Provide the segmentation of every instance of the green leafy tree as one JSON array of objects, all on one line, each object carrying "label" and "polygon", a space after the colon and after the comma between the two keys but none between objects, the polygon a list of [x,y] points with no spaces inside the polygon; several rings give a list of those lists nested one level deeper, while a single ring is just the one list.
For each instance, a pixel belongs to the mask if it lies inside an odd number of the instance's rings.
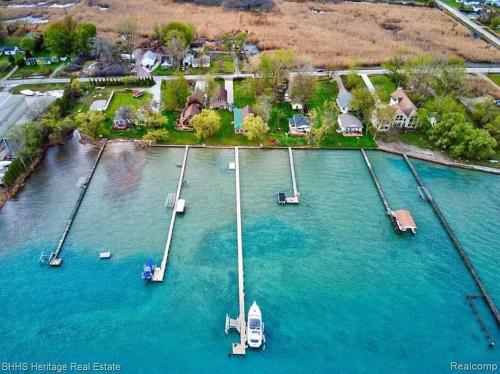
[{"label": "green leafy tree", "polygon": [[375,107],[375,103],[374,99],[372,95],[366,87],[359,87],[361,88],[356,88],[352,91],[353,99],[351,105],[352,109],[362,117],[365,122],[370,122],[372,114]]},{"label": "green leafy tree", "polygon": [[286,86],[288,73],[294,64],[295,58],[293,52],[290,50],[277,50],[263,55],[260,60],[260,72],[265,86],[269,87],[273,95],[273,100],[277,100],[282,92],[286,89]]},{"label": "green leafy tree", "polygon": [[180,109],[185,104],[187,99],[189,95],[190,88],[189,84],[185,78],[182,74],[178,74],[175,79],[165,81],[164,86],[163,98],[166,110],[172,111]]},{"label": "green leafy tree", "polygon": [[292,97],[296,99],[302,103],[305,108],[313,96],[315,91],[317,82],[316,77],[311,74],[315,70],[311,60],[302,60],[299,64],[296,74],[293,79],[292,92]]},{"label": "green leafy tree", "polygon": [[49,51],[58,56],[64,56],[68,55],[72,52],[73,48],[73,34],[68,33],[68,32],[63,24],[58,22],[51,25],[45,30],[44,35],[44,43]]},{"label": "green leafy tree", "polygon": [[233,34],[228,32],[224,32],[221,36],[222,45],[223,45],[225,49],[229,51],[233,49],[234,43],[234,38]]},{"label": "green leafy tree", "polygon": [[157,129],[161,127],[165,122],[165,118],[159,113],[152,112],[149,110],[143,110],[144,122],[144,126],[149,129]]},{"label": "green leafy tree", "polygon": [[260,117],[265,121],[263,122],[268,122],[270,119],[271,112],[272,108],[272,104],[270,96],[266,95],[261,95],[257,97],[255,105],[253,106],[253,110],[256,115]]},{"label": "green leafy tree", "polygon": [[182,60],[186,53],[188,49],[189,44],[186,39],[184,35],[181,31],[174,29],[165,34],[164,41],[166,49],[172,58],[174,67],[179,68]]},{"label": "green leafy tree", "polygon": [[21,39],[20,44],[21,49],[25,51],[27,55],[27,57],[31,56],[34,51],[35,51],[36,45],[36,41],[34,37],[30,35],[26,35]]},{"label": "green leafy tree", "polygon": [[74,40],[75,44],[73,50],[81,53],[88,53],[92,48],[92,40],[97,34],[97,29],[95,25],[91,23],[84,23],[76,26],[74,33]]},{"label": "green leafy tree", "polygon": [[193,127],[198,137],[202,139],[207,139],[213,136],[217,133],[221,126],[221,119],[216,111],[212,110],[203,109],[202,112],[196,115],[191,119],[190,123]]},{"label": "green leafy tree", "polygon": [[165,43],[168,38],[168,35],[173,31],[177,31],[181,35],[182,35],[186,44],[188,45],[195,39],[196,35],[196,30],[194,25],[177,21],[173,21],[163,26],[162,31],[163,40]]},{"label": "green leafy tree", "polygon": [[401,86],[404,82],[404,75],[402,70],[404,65],[406,62],[406,58],[405,51],[399,48],[394,55],[381,66],[388,71],[388,76],[397,86]]},{"label": "green leafy tree", "polygon": [[103,124],[105,120],[105,116],[103,113],[91,111],[79,113],[75,116],[74,121],[77,126],[83,134],[95,139],[98,138],[101,133],[103,128]]},{"label": "green leafy tree", "polygon": [[497,116],[493,121],[484,126],[484,129],[496,140],[497,144],[497,146],[500,145],[500,116]]},{"label": "green leafy tree", "polygon": [[349,89],[353,89],[357,87],[360,78],[358,77],[359,64],[358,60],[354,59],[352,59],[349,65],[348,73],[346,79],[346,84]]},{"label": "green leafy tree", "polygon": [[153,144],[163,144],[167,143],[169,138],[169,134],[167,130],[163,129],[158,129],[154,130],[150,130],[143,136],[142,140],[149,142]]},{"label": "green leafy tree", "polygon": [[262,139],[267,132],[268,132],[269,128],[266,122],[260,117],[253,114],[249,114],[243,121],[242,127],[245,131],[245,134],[249,140],[253,141],[254,140],[258,140]]}]

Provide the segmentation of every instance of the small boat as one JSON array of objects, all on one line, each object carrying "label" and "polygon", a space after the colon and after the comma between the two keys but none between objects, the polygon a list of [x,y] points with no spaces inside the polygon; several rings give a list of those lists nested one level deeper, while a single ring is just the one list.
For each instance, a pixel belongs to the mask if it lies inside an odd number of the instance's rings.
[{"label": "small boat", "polygon": [[111,252],[100,252],[99,257],[101,259],[110,259],[111,257]]},{"label": "small boat", "polygon": [[155,268],[156,268],[154,264],[152,259],[148,259],[143,267],[143,271],[141,275],[142,277],[142,279],[150,281],[153,280]]},{"label": "small boat", "polygon": [[264,324],[262,321],[262,315],[259,307],[254,300],[248,312],[248,316],[247,331],[246,333],[247,337],[247,343],[250,348],[260,348],[265,343],[264,328]]},{"label": "small boat", "polygon": [[286,197],[285,193],[281,192],[277,194],[277,200],[279,205],[285,205],[286,203]]},{"label": "small boat", "polygon": [[136,90],[133,95],[134,98],[138,98],[142,96],[143,96],[144,92],[143,90]]}]

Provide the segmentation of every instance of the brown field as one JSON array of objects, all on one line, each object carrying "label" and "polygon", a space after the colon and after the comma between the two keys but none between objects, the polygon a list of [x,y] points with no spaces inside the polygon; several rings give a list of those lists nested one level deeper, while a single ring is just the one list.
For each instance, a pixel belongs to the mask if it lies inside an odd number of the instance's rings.
[{"label": "brown field", "polygon": [[[362,65],[376,65],[389,58],[397,49],[402,48],[413,54],[432,53],[436,54],[457,55],[469,61],[500,62],[500,51],[483,41],[471,38],[468,29],[446,14],[436,9],[383,4],[359,3],[342,3],[290,2],[278,0],[275,11],[267,13],[227,11],[219,7],[208,7],[176,3],[169,0],[102,0],[111,7],[107,12],[87,6],[85,1],[67,11],[81,20],[88,20],[96,23],[101,33],[113,36],[119,23],[123,18],[132,17],[138,21],[141,33],[145,36],[151,32],[154,24],[176,20],[193,23],[202,37],[214,38],[224,31],[241,30],[250,30],[253,39],[262,49],[291,48],[298,53],[312,56],[317,64],[335,67],[346,66],[355,57]],[[34,10],[4,9],[5,15],[9,17],[30,14],[50,14],[52,18],[64,15],[64,11],[57,9]],[[326,12],[319,16],[308,11],[311,6],[322,8]]]}]

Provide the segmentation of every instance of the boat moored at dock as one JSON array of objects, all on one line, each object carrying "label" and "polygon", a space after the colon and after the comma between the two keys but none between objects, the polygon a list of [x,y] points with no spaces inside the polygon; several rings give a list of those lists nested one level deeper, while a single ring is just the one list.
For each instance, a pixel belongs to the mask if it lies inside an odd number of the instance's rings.
[{"label": "boat moored at dock", "polygon": [[155,269],[156,271],[156,267],[152,259],[148,259],[143,267],[143,271],[141,275],[143,280],[151,281],[153,280]]},{"label": "boat moored at dock", "polygon": [[247,339],[247,343],[248,347],[253,348],[261,348],[265,344],[264,325],[262,318],[262,314],[260,309],[255,300],[249,309],[248,313],[247,334],[246,332]]}]

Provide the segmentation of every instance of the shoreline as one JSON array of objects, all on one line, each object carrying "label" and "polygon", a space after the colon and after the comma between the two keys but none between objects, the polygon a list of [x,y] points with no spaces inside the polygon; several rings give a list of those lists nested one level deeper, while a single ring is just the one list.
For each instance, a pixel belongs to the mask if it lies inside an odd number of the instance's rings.
[{"label": "shoreline", "polygon": [[[413,146],[405,145],[409,148],[403,150],[396,146],[390,146],[391,143],[386,143],[378,141],[378,147],[370,150],[374,150],[402,156],[406,154],[408,157],[445,166],[498,175],[500,175],[500,169],[490,167],[459,162],[447,156],[435,151],[426,150]],[[20,176],[12,188],[0,188],[0,209],[11,199],[15,197],[23,188],[32,174],[43,159],[47,150],[52,147],[65,144],[67,141],[56,144],[52,144],[44,148],[43,152],[38,156],[28,170]],[[279,150],[280,149],[285,150],[289,148],[296,150],[327,150],[358,151],[362,148],[345,148],[325,147],[305,146],[299,147],[264,146],[238,146],[239,148],[244,149]],[[217,145],[195,144],[189,146],[190,148],[223,149],[234,149],[235,146],[227,145]],[[162,148],[182,148],[187,145],[170,144],[146,144],[145,147]],[[107,141],[110,143],[120,143],[129,142],[139,144],[145,144],[139,140],[123,139],[114,139]],[[97,145],[98,141],[83,136],[80,140],[83,144],[90,144]]]}]

